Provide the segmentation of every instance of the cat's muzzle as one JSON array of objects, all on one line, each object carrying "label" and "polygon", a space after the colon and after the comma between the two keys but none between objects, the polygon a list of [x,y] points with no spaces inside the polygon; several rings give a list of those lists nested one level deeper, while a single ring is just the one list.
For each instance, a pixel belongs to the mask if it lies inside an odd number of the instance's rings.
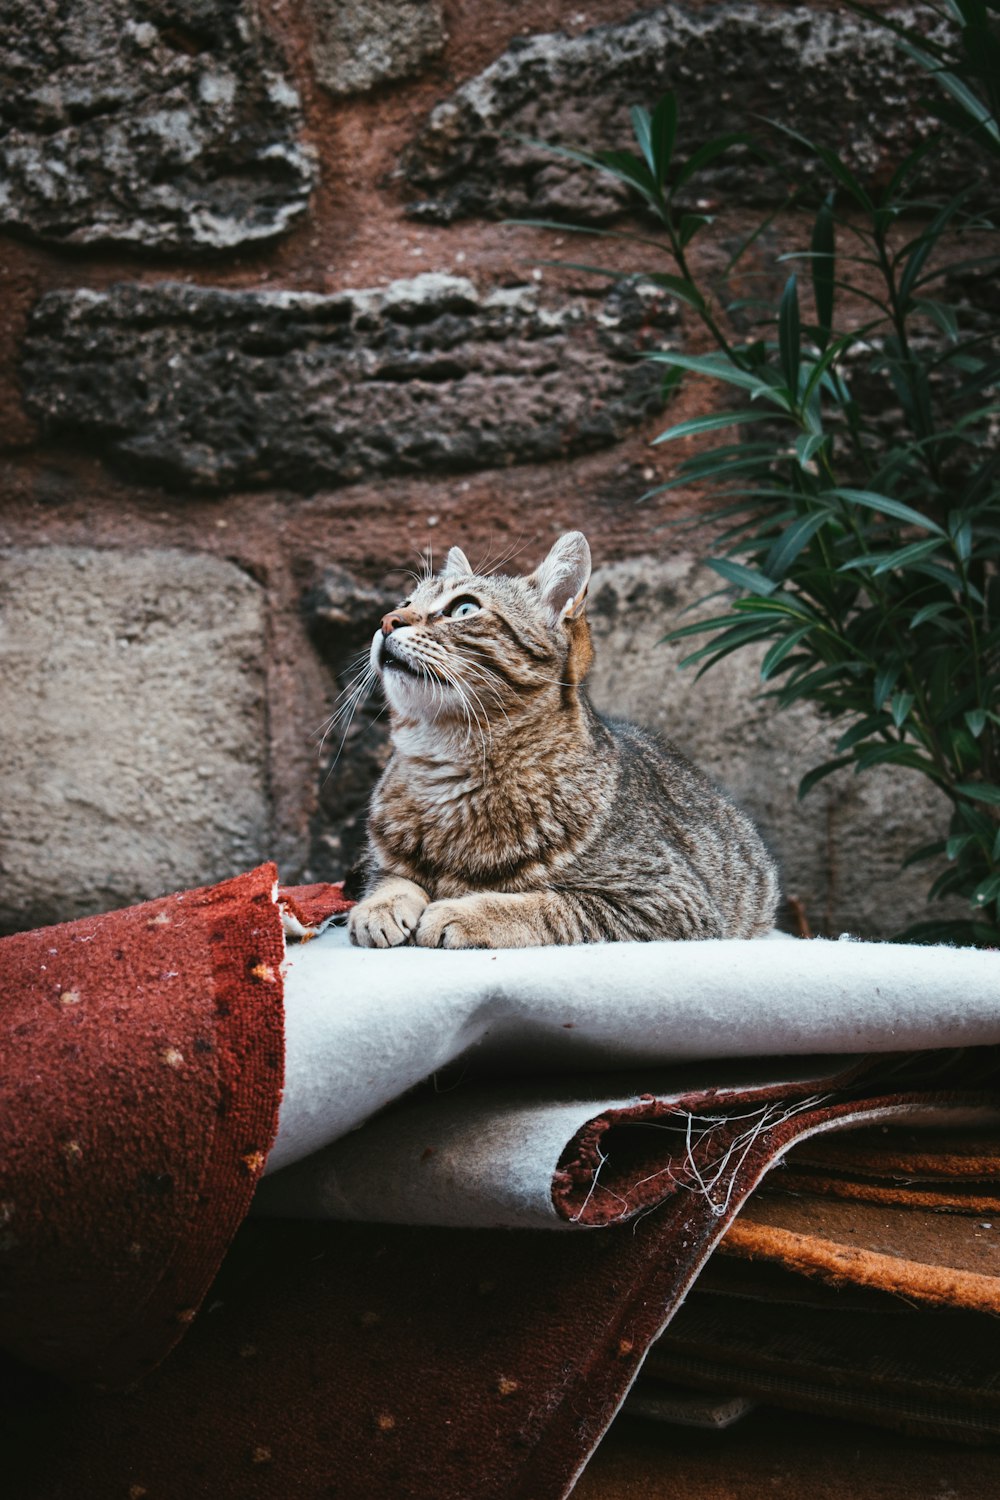
[{"label": "cat's muzzle", "polygon": [[426,669],[406,658],[394,643],[390,635],[382,637],[378,650],[378,666],[380,671],[394,671],[417,680],[424,680],[431,675]]}]

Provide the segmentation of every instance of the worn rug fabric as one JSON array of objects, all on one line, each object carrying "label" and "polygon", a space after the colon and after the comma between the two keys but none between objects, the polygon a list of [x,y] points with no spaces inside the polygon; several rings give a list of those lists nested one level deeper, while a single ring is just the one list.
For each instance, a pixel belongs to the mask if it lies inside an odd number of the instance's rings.
[{"label": "worn rug fabric", "polygon": [[[352,1131],[367,1079],[374,1110],[407,1039],[386,1033],[378,1005],[335,1075],[295,1076],[281,1101],[283,929],[305,936],[344,903],[337,888],[293,892],[279,902],[273,866],[216,886],[0,943],[3,1269],[0,1289],[5,1475],[17,1500],[157,1500],[157,1496],[457,1500],[559,1500],[569,1494],[659,1336],[751,1194],[798,1141],[816,1146],[832,1130],[889,1125],[987,1129],[1000,1105],[997,1051],[985,1001],[992,971],[955,956],[977,1020],[971,1034],[958,995],[949,1000],[958,1030],[976,1045],[874,1052],[845,1045],[840,1056],[814,1057],[799,1038],[795,1057],[679,1073],[669,1049],[659,1059],[592,1053],[591,1071],[513,1084],[499,1047],[482,1073],[464,1071],[461,1025],[423,1051],[424,1067],[373,1125]],[[280,1146],[286,1168],[267,1179],[268,1217],[243,1221],[258,1180]],[[629,956],[603,948],[587,956],[619,967]],[[287,1055],[301,1072],[308,1052],[287,1038]],[[967,1182],[982,1197],[982,1150]],[[949,1193],[966,1181],[950,1164]]]},{"label": "worn rug fabric", "polygon": [[671,1423],[687,1418],[676,1392],[683,1388],[687,1401],[739,1421],[754,1402],[855,1419],[905,1433],[984,1445],[1000,1444],[1000,1361],[997,1356],[997,1319],[1000,1314],[1000,1217],[995,1212],[1000,1174],[1000,1126],[964,1125],[956,1120],[949,1128],[880,1126],[808,1139],[792,1149],[747,1203],[677,1315],[651,1350],[627,1408]]}]

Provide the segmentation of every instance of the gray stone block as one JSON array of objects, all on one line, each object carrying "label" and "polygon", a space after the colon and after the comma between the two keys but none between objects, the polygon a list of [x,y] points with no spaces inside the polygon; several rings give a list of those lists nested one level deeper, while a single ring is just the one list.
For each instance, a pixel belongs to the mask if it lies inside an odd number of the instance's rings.
[{"label": "gray stone block", "polygon": [[429,274],[385,287],[326,296],[285,292],[233,292],[179,284],[117,285],[106,291],[51,292],[36,305],[24,343],[22,375],[27,405],[50,439],[83,441],[131,476],[171,487],[219,491],[267,487],[308,491],[386,474],[451,472],[562,458],[610,445],[661,404],[658,366],[635,358],[639,347],[666,347],[678,310],[668,299],[622,285],[601,298],[548,298],[531,286],[481,293],[465,278]]},{"label": "gray stone block", "polygon": [[262,589],[235,566],[208,556],[172,550],[121,552],[41,546],[0,552],[0,712],[5,750],[0,761],[0,930],[55,922],[218,879],[262,861],[269,853],[268,753],[264,671],[265,613]]},{"label": "gray stone block", "polygon": [[314,160],[298,139],[303,121],[299,96],[285,74],[276,48],[260,28],[254,7],[245,0],[130,0],[114,5],[99,0],[0,0],[0,32],[4,37],[0,107],[0,223],[54,244],[115,244],[156,251],[224,250],[281,234],[305,212],[316,175]]},{"label": "gray stone block", "polygon": [[444,48],[445,36],[442,10],[439,0],[309,0],[313,25],[312,58],[318,81],[333,95],[351,95],[365,92],[379,84],[412,76]]},{"label": "gray stone block", "polygon": [[[628,199],[621,185],[524,142],[538,140],[591,150],[634,147],[628,109],[637,103],[650,108],[668,87],[676,91],[680,108],[679,157],[684,159],[705,141],[730,132],[765,133],[760,118],[775,120],[843,153],[854,169],[866,175],[897,163],[932,123],[915,101],[929,89],[926,78],[904,58],[886,33],[842,11],[815,6],[729,3],[700,6],[669,5],[574,36],[557,33],[518,38],[497,60],[435,108],[404,159],[404,175],[423,196],[410,206],[412,215],[443,223],[466,215],[526,215],[597,224],[620,214]],[[784,201],[790,182],[814,175],[801,150],[791,138],[772,131],[767,138],[775,165],[768,167],[738,146],[698,176],[695,193],[722,196],[729,205]],[[970,173],[967,154],[942,163],[943,181]]]}]

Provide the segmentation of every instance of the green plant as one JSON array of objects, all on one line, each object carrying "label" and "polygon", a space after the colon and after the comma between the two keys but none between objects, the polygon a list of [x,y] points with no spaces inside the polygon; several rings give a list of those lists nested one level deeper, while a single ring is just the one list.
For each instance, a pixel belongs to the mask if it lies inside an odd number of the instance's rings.
[{"label": "green plant", "polygon": [[740,405],[673,425],[657,442],[737,429],[732,440],[686,459],[661,491],[696,485],[715,491],[716,553],[707,564],[726,584],[722,609],[673,631],[670,638],[707,638],[685,660],[704,670],[745,645],[765,646],[761,675],[779,706],[806,699],[843,726],[837,755],[803,777],[800,796],[838,767],[907,766],[926,775],[951,801],[950,826],[940,839],[911,853],[907,863],[945,855],[949,864],[930,888],[929,899],[957,893],[972,906],[967,922],[920,924],[907,937],[1000,945],[1000,403],[1000,333],[987,296],[997,266],[996,225],[985,209],[981,174],[941,201],[920,190],[936,154],[959,141],[995,167],[1000,161],[1000,46],[995,22],[1000,0],[946,0],[932,11],[951,28],[929,41],[858,4],[850,7],[891,28],[935,82],[939,130],[905,157],[885,187],[866,185],[834,151],[786,131],[827,175],[829,191],[814,205],[811,244],[779,257],[807,271],[806,298],[796,269],[772,301],[739,304],[752,336],[733,337],[722,287],[700,281],[691,248],[712,230],[713,218],[690,207],[690,188],[700,172],[745,136],[722,136],[680,157],[674,95],[631,112],[637,151],[558,151],[633,188],[654,231],[579,230],[664,251],[672,268],[642,274],[694,310],[714,347],[707,353],[651,353],[667,369],[666,391],[691,374],[739,391]]}]

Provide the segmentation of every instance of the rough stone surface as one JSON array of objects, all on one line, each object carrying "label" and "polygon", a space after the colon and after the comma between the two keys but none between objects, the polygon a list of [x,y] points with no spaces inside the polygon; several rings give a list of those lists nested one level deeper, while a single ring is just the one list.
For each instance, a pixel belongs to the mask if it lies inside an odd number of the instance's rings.
[{"label": "rough stone surface", "polygon": [[547,303],[532,286],[481,293],[464,278],[430,274],[384,288],[326,296],[283,292],[232,292],[178,284],[118,285],[105,292],[50,293],[37,304],[25,342],[22,373],[28,408],[51,438],[83,441],[130,474],[162,485],[215,491],[268,486],[306,491],[384,474],[450,472],[561,458],[611,445],[661,402],[658,366],[635,358],[638,348],[664,346],[677,314],[674,304],[625,286],[599,300],[571,299]]},{"label": "rough stone surface", "polygon": [[125,552],[51,546],[0,552],[0,720],[4,727],[4,753],[0,766],[0,931],[63,920],[225,877],[268,856],[267,739],[263,665],[265,625],[262,589],[234,565],[206,556],[166,549]]},{"label": "rough stone surface", "polygon": [[[620,212],[628,199],[624,189],[611,180],[526,144],[519,136],[587,149],[634,147],[628,109],[637,103],[650,107],[669,86],[679,97],[678,156],[684,158],[705,141],[729,132],[761,131],[760,117],[775,120],[841,152],[856,171],[872,174],[913,146],[908,132],[930,128],[913,103],[926,87],[886,33],[847,14],[803,5],[766,7],[737,2],[693,9],[674,4],[575,36],[555,32],[515,40],[497,60],[435,108],[407,154],[404,166],[407,181],[423,195],[410,206],[413,215],[442,223],[467,215],[527,215],[600,223]],[[772,131],[767,139],[776,164],[767,168],[739,146],[698,175],[695,193],[725,196],[727,202],[784,201],[790,181],[809,176],[802,152],[789,137]]]},{"label": "rough stone surface", "polygon": [[442,9],[439,0],[310,0],[313,28],[312,57],[318,81],[334,95],[348,95],[365,92],[381,83],[408,77],[420,71],[425,62],[443,49],[445,37]]},{"label": "rough stone surface", "polygon": [[305,211],[316,174],[313,160],[297,139],[303,122],[300,101],[248,0],[130,0],[112,6],[104,0],[0,0],[0,30],[5,40],[0,72],[0,223],[59,244],[116,244],[157,251],[229,248],[281,234]]},{"label": "rough stone surface", "polygon": [[[810,768],[831,757],[838,732],[805,705],[781,713],[759,697],[758,656],[750,652],[735,653],[696,682],[694,670],[677,671],[683,647],[660,643],[684,608],[713,587],[690,554],[663,560],[647,558],[596,568],[591,584],[589,610],[597,654],[589,685],[599,711],[643,723],[668,737],[752,813],[781,864],[784,894],[798,898],[815,933],[888,937],[932,915],[964,916],[961,903],[927,909],[926,891],[933,876],[928,865],[899,869],[907,851],[940,835],[947,824],[949,807],[918,774],[897,768],[871,771],[862,777],[843,771],[820,783],[802,803],[797,800],[798,781]],[[322,760],[320,804],[311,859],[314,878],[339,878],[361,849],[368,796],[388,755],[387,730],[378,692],[361,702],[349,727],[340,722],[330,733]],[[332,569],[305,603],[313,637],[341,689],[347,690],[357,658],[366,652],[377,620],[392,599],[360,584],[342,569]]]}]

